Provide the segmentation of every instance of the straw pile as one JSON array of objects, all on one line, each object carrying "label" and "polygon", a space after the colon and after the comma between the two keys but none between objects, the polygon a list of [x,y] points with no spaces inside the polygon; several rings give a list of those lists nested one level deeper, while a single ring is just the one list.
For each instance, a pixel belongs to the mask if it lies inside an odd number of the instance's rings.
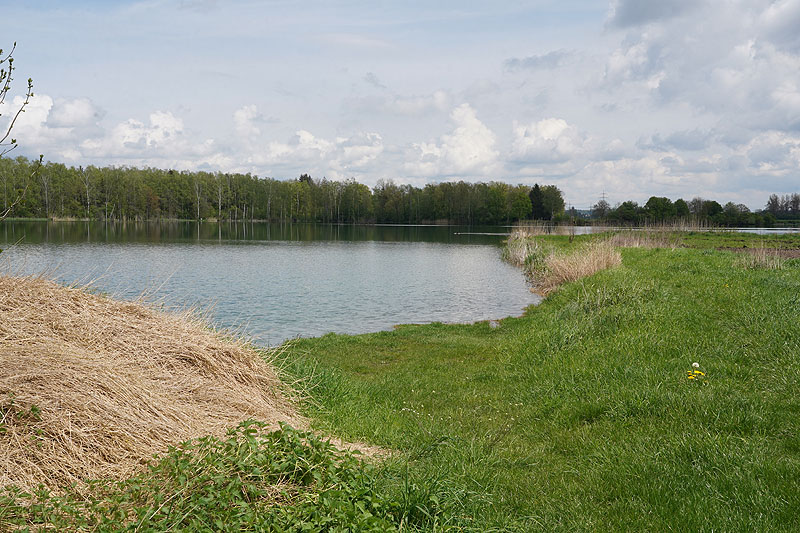
[{"label": "straw pile", "polygon": [[29,489],[41,483],[52,490],[93,478],[122,478],[132,475],[155,453],[165,451],[169,445],[208,434],[223,435],[226,429],[250,417],[277,425],[280,420],[299,428],[305,425],[284,395],[273,369],[252,348],[211,331],[200,318],[189,314],[169,315],[137,303],[121,302],[35,277],[20,278],[0,275],[0,486],[12,484]]}]

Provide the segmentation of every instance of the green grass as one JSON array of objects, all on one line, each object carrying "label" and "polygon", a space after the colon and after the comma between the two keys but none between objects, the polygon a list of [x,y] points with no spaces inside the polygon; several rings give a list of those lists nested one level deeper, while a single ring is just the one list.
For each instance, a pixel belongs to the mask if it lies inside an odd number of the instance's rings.
[{"label": "green grass", "polygon": [[762,248],[767,247],[772,248],[795,249],[800,248],[800,234],[796,233],[784,234],[769,234],[761,235],[720,230],[713,232],[689,232],[681,234],[681,241],[686,246],[696,248]]},{"label": "green grass", "polygon": [[[737,254],[717,248],[765,242],[761,236],[685,234],[682,249],[623,249],[623,265],[564,286],[520,318],[507,318],[495,329],[485,322],[468,325],[406,325],[389,332],[355,336],[333,335],[293,341],[278,359],[287,380],[298,380],[309,397],[303,407],[319,431],[383,446],[392,452],[387,460],[367,460],[337,451],[316,436],[287,428],[267,433],[259,423],[245,422],[222,439],[208,437],[179,445],[154,460],[147,471],[130,480],[90,482],[88,492],[66,487],[61,495],[0,490],[0,531],[15,528],[97,531],[391,531],[798,531],[800,522],[800,260],[785,260],[779,269],[744,267]],[[567,253],[598,236],[586,236],[569,243],[567,237],[545,237],[549,247]],[[786,247],[800,247],[800,235],[773,239]],[[699,363],[703,379],[686,379],[694,361]],[[0,410],[14,408],[12,397]]]},{"label": "green grass", "polygon": [[[286,373],[306,380],[311,398],[306,409],[319,429],[392,448],[419,479],[432,479],[449,502],[454,525],[473,530],[716,530],[797,530],[800,526],[800,289],[798,260],[789,260],[783,270],[737,268],[735,253],[705,249],[624,249],[622,266],[566,286],[521,318],[506,318],[496,330],[487,324],[402,326],[393,331],[359,336],[330,335],[295,342],[282,357]],[[707,374],[704,382],[686,379],[693,361]],[[730,237],[704,238],[703,246],[725,246]]]},{"label": "green grass", "polygon": [[144,532],[189,531],[358,531],[436,530],[442,521],[441,514],[447,509],[431,490],[436,483],[418,483],[405,469],[384,465],[378,468],[351,452],[342,452],[317,436],[285,426],[270,432],[260,423],[246,420],[222,439],[210,436],[179,444],[152,462],[144,474],[119,482],[104,480],[91,481],[85,489],[66,487],[63,494],[53,494],[42,488],[29,494],[11,486],[0,490],[0,531],[25,529],[67,531],[139,531]]}]

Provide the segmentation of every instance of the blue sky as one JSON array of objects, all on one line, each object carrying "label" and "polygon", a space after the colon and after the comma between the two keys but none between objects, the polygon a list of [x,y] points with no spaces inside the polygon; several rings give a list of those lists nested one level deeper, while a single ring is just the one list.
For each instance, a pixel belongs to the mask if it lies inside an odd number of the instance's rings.
[{"label": "blue sky", "polygon": [[[23,88],[19,80],[34,77],[36,97],[15,130],[22,155],[44,154],[47,159],[75,165],[122,165],[251,172],[263,177],[292,178],[306,171],[315,177],[353,178],[370,185],[382,178],[416,185],[454,179],[556,184],[573,206],[588,207],[605,191],[612,203],[631,199],[643,202],[651,195],[689,198],[698,196],[762,207],[769,194],[800,191],[800,0],[727,0],[467,2],[291,2],[155,0],[142,2],[27,2],[3,7],[5,49],[16,39],[17,95]],[[9,117],[10,98],[0,121]]]}]

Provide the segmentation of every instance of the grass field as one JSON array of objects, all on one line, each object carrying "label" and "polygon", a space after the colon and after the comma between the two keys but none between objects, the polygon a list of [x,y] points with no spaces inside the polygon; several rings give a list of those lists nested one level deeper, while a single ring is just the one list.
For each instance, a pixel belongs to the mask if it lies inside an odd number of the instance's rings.
[{"label": "grass field", "polygon": [[[508,318],[498,323],[405,325],[388,332],[354,336],[333,335],[294,341],[266,356],[285,383],[294,384],[315,434],[282,426],[276,432],[257,422],[245,422],[224,435],[208,436],[171,447],[127,479],[110,478],[51,489],[0,489],[0,530],[183,531],[798,531],[800,520],[800,259],[734,252],[726,248],[800,248],[800,236],[761,237],[727,233],[690,232],[677,235],[620,235],[614,241],[640,247],[608,250],[605,236],[541,236],[527,248],[537,257],[516,259],[535,275],[553,275],[546,300],[519,318]],[[59,387],[30,388],[25,372],[6,367],[5,388],[0,388],[0,445],[35,466],[37,456],[55,457],[63,443],[76,443],[74,430],[63,430],[58,402],[44,400]],[[89,301],[74,311],[55,312],[46,300],[30,309],[41,343],[66,335],[94,348],[96,339],[121,337],[81,334],[78,326],[92,329],[98,320],[93,306],[122,306],[134,315],[102,325],[125,329],[150,312],[68,290],[66,301]],[[203,348],[218,346],[201,330],[192,335],[151,334],[155,326],[137,329],[136,344],[148,339],[167,346],[149,351],[153,364],[175,365],[200,349],[185,340],[199,338]],[[319,434],[381,446],[388,454],[365,459],[335,450]],[[87,372],[110,397],[131,401],[103,372]],[[90,441],[121,434],[131,423],[110,432],[105,422],[79,434]],[[21,341],[7,335],[1,356],[17,361],[26,329],[18,328]],[[599,250],[614,261],[573,261]],[[234,366],[226,374],[248,382],[253,377]],[[587,263],[602,269],[582,279],[569,269],[588,274]],[[10,318],[19,318],[18,304],[6,302]],[[173,318],[152,316],[169,332]],[[119,341],[132,358],[142,349]],[[37,308],[52,313],[38,321]],[[209,384],[191,389],[205,395]],[[237,384],[235,393],[252,395]],[[152,396],[149,386],[134,388]]]},{"label": "grass field", "polygon": [[[310,399],[305,408],[317,429],[396,450],[385,475],[402,467],[438,502],[438,525],[478,530],[790,531],[800,529],[800,262],[793,258],[767,268],[744,262],[739,254],[715,248],[775,242],[784,247],[798,247],[798,238],[697,234],[683,235],[682,247],[622,249],[622,265],[563,286],[523,317],[504,319],[496,329],[487,324],[399,326],[395,331],[356,336],[331,335],[294,342],[282,357],[285,373],[305,381]],[[554,247],[566,250],[589,239],[546,238]]]}]

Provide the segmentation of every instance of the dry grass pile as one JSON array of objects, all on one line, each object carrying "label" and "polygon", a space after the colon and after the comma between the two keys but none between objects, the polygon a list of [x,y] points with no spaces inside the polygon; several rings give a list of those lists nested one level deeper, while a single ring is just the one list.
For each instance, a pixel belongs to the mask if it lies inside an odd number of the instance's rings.
[{"label": "dry grass pile", "polygon": [[532,272],[535,291],[545,296],[563,284],[593,275],[597,272],[619,265],[622,261],[621,256],[612,243],[606,240],[592,242],[580,248],[569,253],[552,253],[545,257],[541,265]]},{"label": "dry grass pile", "polygon": [[39,278],[0,276],[0,486],[11,484],[30,489],[41,483],[52,489],[90,478],[125,478],[141,467],[154,453],[166,451],[168,446],[187,439],[210,434],[223,435],[226,429],[250,417],[277,425],[280,420],[302,428],[303,420],[296,414],[271,366],[246,344],[222,337],[208,328],[202,319],[188,313],[180,315],[166,314],[137,303],[121,302]]}]

